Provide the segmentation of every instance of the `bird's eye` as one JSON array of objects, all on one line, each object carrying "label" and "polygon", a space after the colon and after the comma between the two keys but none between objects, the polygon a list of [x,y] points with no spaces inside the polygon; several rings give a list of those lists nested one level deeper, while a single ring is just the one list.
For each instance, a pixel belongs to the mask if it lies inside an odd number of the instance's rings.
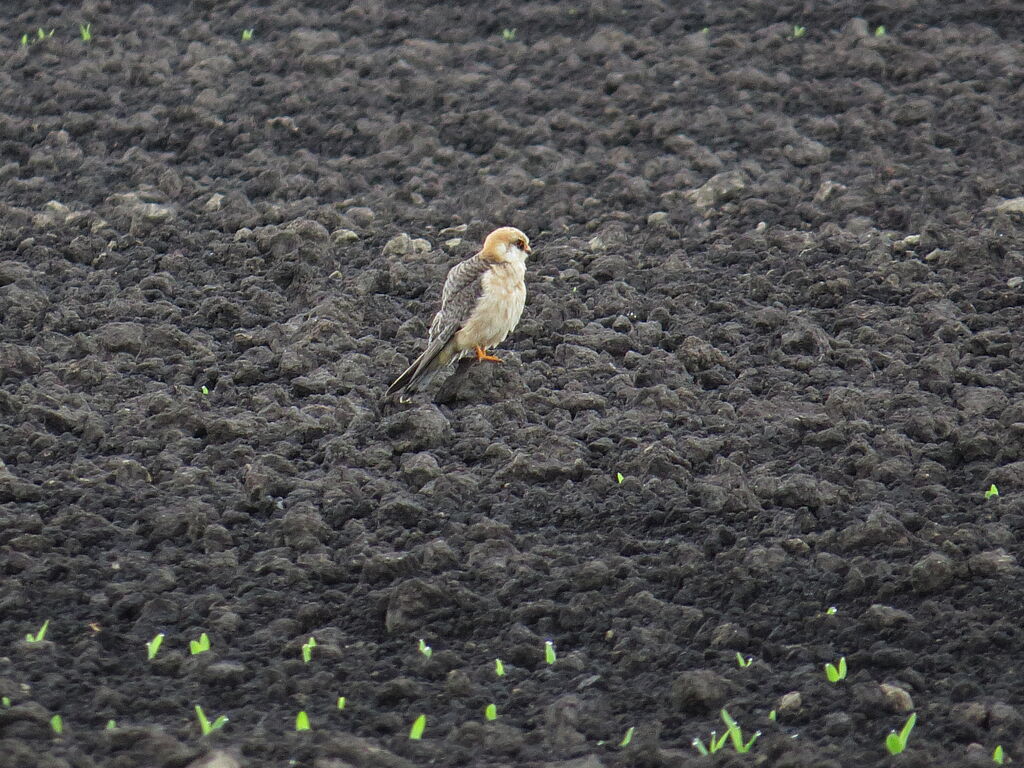
[{"label": "bird's eye", "polygon": [[524,250],[525,248],[525,241],[519,239],[516,243],[516,247],[520,249],[520,250]]}]

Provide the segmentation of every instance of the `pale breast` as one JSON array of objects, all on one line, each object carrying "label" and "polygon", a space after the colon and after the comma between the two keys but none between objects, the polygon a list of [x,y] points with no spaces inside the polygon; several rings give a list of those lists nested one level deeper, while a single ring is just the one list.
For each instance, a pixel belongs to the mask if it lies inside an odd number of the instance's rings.
[{"label": "pale breast", "polygon": [[456,341],[461,349],[467,350],[477,346],[487,348],[500,344],[517,325],[524,309],[526,294],[524,279],[525,266],[521,264],[504,263],[493,266],[482,278],[482,293],[469,319],[457,334]]}]

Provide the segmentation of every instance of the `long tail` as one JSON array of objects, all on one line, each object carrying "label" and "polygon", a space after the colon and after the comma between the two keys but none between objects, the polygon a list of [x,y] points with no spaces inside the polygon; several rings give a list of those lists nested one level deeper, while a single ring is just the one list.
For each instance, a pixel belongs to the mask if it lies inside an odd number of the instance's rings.
[{"label": "long tail", "polygon": [[384,397],[389,397],[402,392],[412,393],[421,389],[431,381],[435,375],[449,365],[456,357],[455,342],[453,338],[446,341],[442,340],[437,340],[432,344],[391,384]]}]

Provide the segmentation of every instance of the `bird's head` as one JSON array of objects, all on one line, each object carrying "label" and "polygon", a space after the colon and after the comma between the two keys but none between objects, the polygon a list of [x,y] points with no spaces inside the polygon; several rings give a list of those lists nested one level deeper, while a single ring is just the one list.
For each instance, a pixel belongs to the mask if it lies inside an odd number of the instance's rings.
[{"label": "bird's head", "polygon": [[523,232],[516,228],[507,226],[496,229],[487,236],[480,254],[481,258],[498,263],[513,262],[522,263],[532,251],[528,238]]}]

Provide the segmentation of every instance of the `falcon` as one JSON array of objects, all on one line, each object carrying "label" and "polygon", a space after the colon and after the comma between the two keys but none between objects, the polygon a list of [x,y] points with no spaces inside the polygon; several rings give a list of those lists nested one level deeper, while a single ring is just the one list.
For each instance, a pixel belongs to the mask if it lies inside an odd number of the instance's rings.
[{"label": "falcon", "polygon": [[451,267],[444,284],[440,309],[432,320],[426,349],[389,387],[385,396],[415,392],[422,389],[440,372],[459,359],[474,354],[477,361],[504,362],[487,350],[501,343],[518,324],[525,304],[525,260],[532,252],[527,235],[513,227],[501,227],[489,233],[479,253]]}]

